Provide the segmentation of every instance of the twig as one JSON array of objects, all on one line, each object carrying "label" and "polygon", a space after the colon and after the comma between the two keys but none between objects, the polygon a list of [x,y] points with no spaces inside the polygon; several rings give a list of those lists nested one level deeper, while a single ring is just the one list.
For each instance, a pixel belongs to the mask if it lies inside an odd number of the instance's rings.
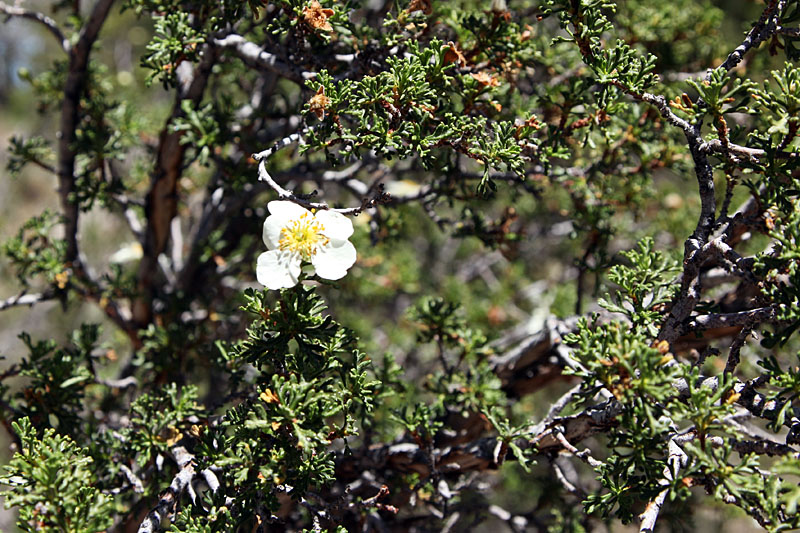
[{"label": "twig", "polygon": [[759,19],[753,26],[746,36],[742,43],[735,49],[717,69],[731,70],[739,64],[747,52],[752,48],[756,47],[762,42],[771,36],[778,28],[778,19],[785,6],[785,0],[770,0],[761,15]]},{"label": "twig", "polygon": [[580,390],[582,383],[579,383],[571,388],[552,404],[544,418],[532,428],[532,433],[537,434],[550,424],[567,405],[571,402],[573,398]]},{"label": "twig", "polygon": [[777,456],[783,456],[790,455],[799,459],[797,450],[785,444],[763,439],[758,440],[736,440],[732,442],[734,450],[741,455],[752,453],[760,455]]},{"label": "twig", "polygon": [[732,373],[738,365],[740,360],[740,353],[741,349],[752,332],[756,324],[755,322],[744,325],[734,340],[730,347],[729,354],[724,371],[726,373]]},{"label": "twig", "polygon": [[124,474],[133,489],[135,493],[143,493],[144,489],[142,481],[138,478],[128,466],[124,464],[120,464],[120,469]]},{"label": "twig", "polygon": [[218,47],[233,50],[241,60],[249,64],[266,69],[285,78],[302,85],[306,80],[315,78],[317,73],[304,71],[289,65],[279,60],[276,55],[268,52],[255,43],[247,41],[242,35],[233,34],[214,40],[214,44]]},{"label": "twig", "polygon": [[571,444],[560,430],[554,430],[553,435],[561,444],[565,450],[580,459],[593,468],[597,468],[604,463],[592,457],[589,449],[588,448],[581,451]]},{"label": "twig", "polygon": [[97,378],[95,381],[99,384],[106,386],[110,388],[119,389],[126,389],[130,387],[134,387],[138,386],[138,380],[132,376],[128,376],[128,377],[116,380],[104,379]]},{"label": "twig", "polygon": [[[682,436],[674,436],[668,443],[668,452],[667,463],[663,471],[664,478],[658,484],[666,486],[655,498],[648,503],[643,513],[639,515],[640,523],[640,532],[652,533],[655,527],[656,521],[668,493],[670,483],[676,479],[680,469],[686,465],[688,457],[678,444],[679,441],[683,442]],[[692,438],[695,434],[690,434]]]},{"label": "twig", "polygon": [[659,492],[657,496],[647,504],[644,511],[638,516],[641,522],[640,527],[640,533],[651,533],[654,531],[656,522],[661,509],[669,492],[668,487]]},{"label": "twig", "polygon": [[[367,205],[363,205],[357,207],[336,209],[330,207],[324,203],[311,202],[298,196],[279,185],[270,175],[266,168],[265,159],[260,159],[258,166],[258,171],[259,181],[265,182],[274,190],[278,193],[279,199],[291,201],[308,209],[327,210],[331,210],[346,215],[357,215],[368,207],[372,207],[371,202],[367,202]],[[258,154],[254,154],[253,158],[257,159]]]},{"label": "twig", "polygon": [[556,478],[568,492],[582,499],[586,496],[585,492],[570,481],[558,463],[557,458],[551,462],[551,466],[556,477]]},{"label": "twig", "polygon": [[0,301],[0,311],[11,308],[12,307],[25,305],[32,306],[37,303],[55,298],[55,293],[51,291],[45,291],[47,292],[32,294],[27,294],[24,292],[16,296],[10,297],[4,300]]},{"label": "twig", "polygon": [[790,28],[778,25],[775,29],[775,33],[785,35],[792,37],[800,37],[800,28]]},{"label": "twig", "polygon": [[179,497],[189,486],[195,475],[194,464],[194,456],[188,452],[182,446],[178,446],[173,449],[173,454],[180,469],[173,479],[170,485],[160,498],[157,506],[150,511],[140,525],[138,529],[138,533],[154,533],[160,531],[162,521],[167,515],[171,513]]},{"label": "twig", "polygon": [[135,207],[143,208],[143,205],[123,194],[117,194],[112,196],[112,198],[121,208],[126,221],[131,232],[140,244],[143,240],[144,230],[142,223],[135,211]]},{"label": "twig", "polygon": [[668,101],[664,96],[652,94],[646,92],[640,93],[633,91],[617,80],[611,80],[607,83],[616,87],[636,100],[648,103],[656,107],[659,111],[662,117],[669,123],[683,130],[687,136],[697,137],[694,127],[687,121],[677,116],[670,108]]},{"label": "twig", "polygon": [[721,238],[717,238],[710,241],[704,247],[703,254],[715,254],[732,273],[739,276],[749,283],[756,285],[759,281],[752,272],[752,268],[755,263],[755,259],[743,257],[737,252]]},{"label": "twig", "polygon": [[0,0],[0,13],[7,15],[7,18],[18,17],[32,20],[41,24],[55,37],[62,50],[68,54],[71,52],[71,46],[69,41],[65,36],[54,20],[42,13],[25,9],[15,6],[11,6]]},{"label": "twig", "polygon": [[252,155],[252,158],[258,161],[267,159],[280,150],[296,142],[302,143],[305,136],[310,130],[306,128],[301,131],[293,133],[283,138],[276,142],[269,148],[261,152]]},{"label": "twig", "polygon": [[734,326],[741,326],[774,321],[779,308],[776,304],[770,306],[732,313],[721,313],[697,316],[678,329],[680,336],[692,332],[697,332],[711,329]]}]

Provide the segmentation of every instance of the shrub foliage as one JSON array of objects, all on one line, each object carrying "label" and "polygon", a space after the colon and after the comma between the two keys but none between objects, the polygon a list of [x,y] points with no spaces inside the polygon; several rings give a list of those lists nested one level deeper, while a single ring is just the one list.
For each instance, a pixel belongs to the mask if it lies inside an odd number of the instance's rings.
[{"label": "shrub foliage", "polygon": [[[48,315],[96,316],[49,340],[20,331],[20,353],[8,354],[0,380],[0,417],[15,451],[0,478],[6,507],[14,507],[21,531],[468,531],[484,523],[514,531],[585,531],[610,522],[637,523],[642,531],[691,528],[702,506],[723,506],[773,532],[799,527],[800,419],[797,415],[800,306],[800,4],[797,0],[742,1],[725,11],[709,0],[333,1],[98,0],[54,3],[47,13],[0,2],[5,18],[41,32],[49,47],[18,73],[33,108],[30,130],[9,139],[6,171],[25,180],[34,168],[53,176],[59,203],[22,222],[2,245],[5,271],[19,292],[0,302],[0,309],[59,303]],[[268,202],[277,198],[317,211],[334,208],[353,219],[359,260],[345,278],[331,283],[305,269],[296,287],[270,292],[254,282]],[[101,217],[103,243],[92,242],[88,220]],[[127,68],[117,59],[121,49],[136,58]],[[133,29],[149,37],[133,43]]]}]

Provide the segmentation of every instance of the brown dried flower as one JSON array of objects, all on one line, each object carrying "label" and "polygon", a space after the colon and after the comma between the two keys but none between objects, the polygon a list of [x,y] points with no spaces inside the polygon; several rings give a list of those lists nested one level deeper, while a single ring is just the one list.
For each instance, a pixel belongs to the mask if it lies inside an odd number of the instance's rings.
[{"label": "brown dried flower", "polygon": [[476,74],[471,72],[471,75],[476,81],[482,85],[492,87],[496,87],[500,85],[500,81],[487,72],[480,72]]},{"label": "brown dried flower", "polygon": [[466,59],[461,51],[457,47],[457,46],[453,41],[449,41],[448,44],[449,48],[445,51],[444,56],[444,61],[449,64],[450,63],[455,63],[462,67],[467,65]]},{"label": "brown dried flower", "polygon": [[416,11],[422,11],[424,14],[429,15],[432,13],[432,0],[412,0],[409,6],[406,10],[409,13]]},{"label": "brown dried flower", "polygon": [[328,20],[335,12],[331,9],[323,9],[319,1],[313,0],[310,5],[303,9],[303,16],[306,23],[313,28],[317,30],[332,31],[333,28]]},{"label": "brown dried flower", "polygon": [[330,99],[324,93],[324,87],[320,86],[316,93],[309,101],[309,110],[315,113],[318,119],[322,120],[325,115],[325,110],[330,103]]}]

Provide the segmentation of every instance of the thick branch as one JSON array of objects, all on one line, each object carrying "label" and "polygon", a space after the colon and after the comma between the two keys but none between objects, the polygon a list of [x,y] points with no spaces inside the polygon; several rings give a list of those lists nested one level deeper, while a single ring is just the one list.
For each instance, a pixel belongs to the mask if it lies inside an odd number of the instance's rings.
[{"label": "thick branch", "polygon": [[[427,450],[413,443],[374,446],[353,455],[340,458],[337,465],[337,478],[346,481],[358,478],[364,470],[393,470],[397,472],[410,473],[414,472],[426,477],[431,474],[432,468],[441,473],[449,473],[495,469],[505,460],[506,447],[496,437],[486,437],[461,446],[449,447],[434,450],[432,458]],[[606,431],[617,424],[616,419],[622,408],[617,402],[607,402],[588,409],[579,414],[555,419],[540,433],[530,438],[520,438],[515,442],[523,451],[534,447],[539,454],[555,453],[564,450],[562,439],[574,444],[595,434]]]},{"label": "thick branch", "polygon": [[[89,58],[93,46],[96,41],[113,4],[114,0],[98,0],[81,30],[77,42],[69,51],[69,65],[63,92],[64,97],[61,107],[60,128],[57,148],[58,156],[57,170],[59,185],[59,194],[64,223],[64,238],[67,245],[65,257],[66,263],[71,267],[73,275],[84,285],[83,294],[88,298],[99,302],[103,300],[99,286],[84,265],[81,256],[78,239],[79,217],[79,206],[75,196],[75,177],[77,129],[80,121],[81,109],[80,102],[87,82]],[[127,333],[135,344],[136,338],[134,329],[122,315],[116,303],[112,301],[102,306],[107,315]]]},{"label": "thick branch", "polygon": [[152,301],[155,295],[155,278],[158,268],[158,258],[166,249],[169,240],[172,220],[177,215],[178,197],[178,183],[182,173],[186,147],[181,141],[183,131],[177,131],[172,127],[175,120],[183,114],[182,101],[189,100],[196,105],[202,98],[216,58],[216,50],[210,46],[205,46],[200,63],[194,68],[190,62],[185,61],[178,66],[179,87],[172,113],[161,132],[157,151],[156,162],[151,181],[151,186],[146,199],[145,212],[147,223],[144,235],[143,256],[139,266],[138,279],[139,298],[133,304],[133,318],[137,324],[142,325],[149,323],[152,317]]},{"label": "thick branch", "polygon": [[87,81],[89,56],[93,45],[109,12],[114,0],[98,0],[90,16],[81,31],[77,43],[69,52],[69,67],[64,88],[64,99],[62,104],[58,148],[58,172],[60,200],[65,221],[65,239],[67,243],[66,260],[72,263],[75,270],[80,276],[83,272],[79,254],[77,231],[78,227],[79,209],[74,197],[75,168],[76,154],[74,146],[77,138],[76,131],[80,114],[80,100]]}]

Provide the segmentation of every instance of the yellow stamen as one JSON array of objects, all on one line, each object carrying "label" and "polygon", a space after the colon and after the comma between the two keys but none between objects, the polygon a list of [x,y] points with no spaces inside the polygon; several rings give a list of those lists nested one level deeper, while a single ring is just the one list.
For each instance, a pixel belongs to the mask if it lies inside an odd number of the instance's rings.
[{"label": "yellow stamen", "polygon": [[304,213],[300,218],[291,221],[288,225],[281,229],[281,236],[279,240],[279,248],[282,250],[292,251],[300,254],[303,260],[307,261],[316,253],[319,248],[328,244],[330,240],[322,233],[324,230],[324,226],[308,213]]}]

